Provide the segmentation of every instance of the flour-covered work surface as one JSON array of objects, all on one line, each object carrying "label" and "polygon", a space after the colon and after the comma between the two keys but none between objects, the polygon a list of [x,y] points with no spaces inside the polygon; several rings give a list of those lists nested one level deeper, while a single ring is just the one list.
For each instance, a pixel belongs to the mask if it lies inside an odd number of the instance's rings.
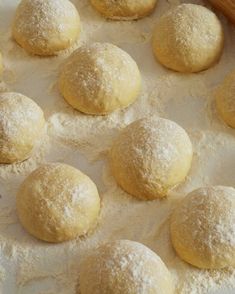
[{"label": "flour-covered work surface", "polygon": [[[75,10],[63,15],[73,44],[68,49],[66,38],[60,45],[52,41],[46,51],[36,41],[29,44],[22,38],[22,24],[14,25],[15,38],[21,47],[12,38],[12,23],[19,0],[0,0],[0,49],[4,66],[0,92],[13,91],[29,97],[40,107],[23,96],[13,96],[11,99],[19,99],[8,114],[12,121],[19,119],[28,132],[21,135],[30,147],[38,137],[35,152],[28,158],[28,149],[21,153],[4,155],[7,164],[0,164],[0,294],[74,294],[93,293],[96,288],[96,273],[103,265],[110,265],[102,269],[100,276],[105,284],[112,275],[112,269],[121,265],[116,274],[125,276],[123,281],[130,294],[146,294],[146,284],[158,294],[159,288],[170,294],[221,294],[235,293],[234,247],[235,249],[234,188],[201,188],[206,186],[219,186],[235,187],[235,133],[234,118],[229,109],[233,107],[234,73],[224,80],[225,76],[235,70],[235,27],[226,20],[225,17],[215,12],[222,24],[222,28],[216,17],[200,7],[194,16],[188,5],[183,10],[189,10],[193,17],[196,15],[205,15],[197,18],[197,25],[205,21],[205,26],[211,27],[208,42],[198,44],[194,39],[191,44],[196,54],[192,60],[196,63],[185,62],[190,55],[187,51],[184,59],[180,54],[185,44],[175,42],[178,44],[166,57],[167,42],[174,43],[174,14],[169,14],[155,31],[154,49],[152,48],[152,38],[158,19],[178,3],[198,3],[213,10],[205,1],[158,0],[155,10],[155,0],[134,13],[131,11],[105,10],[100,1],[71,0],[79,12],[80,20]],[[73,78],[77,64],[88,73],[93,64],[93,52],[98,57],[94,68],[99,70],[106,66],[107,75],[98,76],[105,87],[92,107],[90,101],[81,100],[81,97],[98,97],[92,82],[89,91],[77,91],[86,87],[93,77],[87,80],[83,75]],[[67,228],[63,234],[50,231],[47,235],[43,229],[30,220],[58,219]],[[44,194],[51,194],[57,210],[52,205],[49,210],[49,217],[46,210],[49,207],[41,205],[42,211],[37,215],[38,199],[43,203]],[[93,201],[83,202],[85,214],[90,216],[82,219],[83,211],[77,211],[76,201],[85,201],[75,197],[78,192]],[[128,261],[136,278],[136,288],[127,287],[130,273],[124,263]],[[143,158],[142,148],[149,144],[150,157]],[[166,28],[170,37],[159,42],[158,38]],[[41,57],[26,52],[46,55],[65,49],[55,56]],[[218,246],[210,247],[212,235],[220,241]],[[71,191],[73,197],[66,207],[63,203]],[[205,231],[199,230],[194,218],[207,228]],[[21,111],[22,101],[28,105],[28,112]],[[173,157],[175,165],[168,170],[166,167]],[[67,59],[78,47],[83,46],[77,54]],[[219,223],[215,231],[210,231],[213,222]],[[110,43],[114,45],[91,45],[94,43]],[[211,259],[204,248],[211,248]],[[64,186],[59,179],[69,178]],[[12,111],[20,113],[19,117],[12,116]],[[24,27],[26,34],[30,32],[30,26]],[[133,169],[126,171],[126,167],[133,164]],[[16,131],[8,125],[9,133]],[[37,173],[40,175],[40,186],[37,181]],[[115,56],[114,67],[112,68],[112,57]],[[11,162],[27,159],[18,163],[9,164]],[[55,171],[54,177],[50,174],[50,169]],[[172,150],[166,146],[176,145]],[[79,183],[79,192],[74,184]],[[200,237],[195,244],[195,235]],[[137,180],[141,169],[141,180]],[[146,168],[147,163],[154,169]],[[104,65],[103,60],[111,62]],[[140,120],[125,129],[131,123]],[[71,219],[77,220],[71,225]],[[140,273],[140,267],[145,269]],[[45,122],[41,110],[44,112]]]}]

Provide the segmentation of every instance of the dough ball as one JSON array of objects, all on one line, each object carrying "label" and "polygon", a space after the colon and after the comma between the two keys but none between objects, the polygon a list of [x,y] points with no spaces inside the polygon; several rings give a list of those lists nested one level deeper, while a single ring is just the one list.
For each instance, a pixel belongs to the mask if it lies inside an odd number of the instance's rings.
[{"label": "dough ball", "polygon": [[42,55],[55,55],[59,51],[69,47],[77,40],[80,33],[80,19],[77,11],[74,5],[69,0],[22,0],[17,9],[13,24],[12,34],[18,44],[31,54]]},{"label": "dough ball", "polygon": [[65,164],[57,163],[50,163],[40,167],[30,174],[22,184],[17,195],[17,209],[19,218],[22,224],[27,231],[34,236],[39,239],[50,242],[62,242],[85,234],[96,225],[97,219],[100,209],[100,200],[96,185],[92,182],[90,178],[75,168]]},{"label": "dough ball", "polygon": [[189,194],[175,210],[171,218],[171,235],[174,248],[180,257],[185,261],[199,268],[208,269],[218,269],[230,266],[235,266],[235,189],[229,187],[215,186],[198,189]]},{"label": "dough ball", "polygon": [[27,97],[18,93],[9,93],[0,93],[0,163],[12,163],[22,161],[30,157],[34,148],[40,141],[41,136],[44,130],[45,122],[43,112],[39,106],[34,101]]},{"label": "dough ball", "polygon": [[98,248],[82,263],[80,275],[80,286],[81,294],[130,294],[137,293],[160,294],[173,294],[173,290],[172,279],[168,270],[163,262],[155,253],[145,246],[136,242],[125,240],[121,240],[108,243]]},{"label": "dough ball", "polygon": [[225,123],[234,128],[235,128],[235,71],[234,71],[226,77],[223,83],[218,88],[216,92],[216,102],[217,110],[220,115],[225,122]]},{"label": "dough ball", "polygon": [[127,192],[134,196],[143,200],[150,200],[166,196],[169,190],[184,180],[188,173],[191,166],[192,157],[193,153],[192,149],[192,145],[186,132],[178,125],[172,121],[156,117],[151,117],[138,120],[126,127],[121,133],[115,142],[111,150],[110,159],[111,167],[113,175],[120,186]]},{"label": "dough ball", "polygon": [[101,13],[105,17],[110,19],[125,20],[129,20],[142,18],[150,14],[154,9],[156,5],[157,1],[158,0],[137,0],[139,1],[133,0],[121,0],[117,1],[103,0],[91,0],[91,3],[97,11]]},{"label": "dough ball", "polygon": [[90,46],[82,46],[69,57],[62,70],[59,81],[60,91],[69,104],[76,109],[82,112],[89,114],[100,115],[109,113],[119,108],[124,108],[126,107],[135,101],[140,91],[141,83],[141,77],[136,63],[128,54],[119,48],[111,44],[105,43],[96,43]]},{"label": "dough ball", "polygon": [[216,15],[213,12],[202,6],[193,4],[181,4],[161,17],[156,26],[153,37],[153,50],[159,62],[168,68],[180,72],[198,72],[207,69],[217,62],[221,55],[224,42],[223,30],[220,22]]}]

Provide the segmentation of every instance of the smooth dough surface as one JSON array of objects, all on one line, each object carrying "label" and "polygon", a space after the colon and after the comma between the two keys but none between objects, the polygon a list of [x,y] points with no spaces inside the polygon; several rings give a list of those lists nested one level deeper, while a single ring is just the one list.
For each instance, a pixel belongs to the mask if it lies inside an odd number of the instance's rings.
[{"label": "smooth dough surface", "polygon": [[163,262],[155,253],[145,246],[136,242],[125,240],[121,240],[117,241],[113,241],[101,246],[97,249],[82,263],[80,275],[80,286],[81,294],[147,294],[173,294],[173,290],[172,279],[168,270]]},{"label": "smooth dough surface", "polygon": [[24,228],[32,235],[39,239],[50,242],[62,242],[85,234],[96,225],[100,209],[100,200],[96,185],[92,182],[90,178],[75,168],[66,164],[56,163],[49,163],[38,168],[25,179],[20,188],[17,195],[17,210],[20,221]]},{"label": "smooth dough surface", "polygon": [[187,196],[186,196],[175,210],[171,218],[171,236],[174,248],[180,257],[185,261],[199,268],[210,269],[218,269],[231,266],[235,267],[235,189],[230,187],[215,186],[211,187],[200,188],[192,192]]},{"label": "smooth dough surface", "polygon": [[125,108],[135,101],[140,91],[141,85],[141,76],[137,65],[133,59],[123,50],[111,44],[105,43],[95,43],[91,45],[81,47],[72,54],[67,61],[61,71],[59,82],[60,90],[65,99],[71,106],[80,111],[89,114],[93,114],[97,115],[106,114],[120,108]]},{"label": "smooth dough surface", "polygon": [[115,141],[110,153],[110,162],[113,175],[120,186],[130,194],[144,200],[149,200],[163,197],[167,195],[169,190],[184,180],[190,170],[193,152],[191,142],[186,132],[177,124],[169,120],[156,117],[154,117],[140,119],[131,124],[124,129]]},{"label": "smooth dough surface", "polygon": [[227,124],[231,127],[235,128],[235,71],[233,71],[233,72],[229,74],[218,88],[216,91],[216,102],[217,110],[220,115],[226,124]]},{"label": "smooth dough surface", "polygon": [[222,52],[224,41],[223,29],[219,20],[213,12],[202,6],[193,4],[182,4],[163,15],[157,23],[153,36],[153,50],[158,61],[167,68],[180,72],[198,72],[207,69],[216,63],[220,57]]},{"label": "smooth dough surface", "polygon": [[91,0],[91,3],[95,9],[107,18],[121,20],[126,20],[137,19],[142,18],[150,14],[154,9],[156,5],[157,1],[158,0],[121,0],[117,1],[113,0]]},{"label": "smooth dough surface", "polygon": [[41,135],[43,134],[45,123],[43,111],[41,109],[34,101],[22,94],[9,92],[0,94],[0,163],[12,163],[22,161],[30,157],[34,148],[40,141]]},{"label": "smooth dough surface", "polygon": [[80,32],[80,20],[79,15],[74,5],[69,0],[22,0],[17,9],[13,23],[12,34],[18,44],[31,54],[40,55],[54,55],[63,50],[69,47],[78,39]]}]

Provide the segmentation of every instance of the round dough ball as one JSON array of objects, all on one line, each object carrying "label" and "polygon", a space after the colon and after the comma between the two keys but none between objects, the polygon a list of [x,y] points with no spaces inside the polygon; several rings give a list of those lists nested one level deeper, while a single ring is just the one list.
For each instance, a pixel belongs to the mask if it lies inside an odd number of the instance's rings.
[{"label": "round dough ball", "polygon": [[59,51],[69,47],[78,39],[80,32],[80,20],[79,15],[74,5],[69,0],[22,0],[17,8],[15,18],[14,18],[12,34],[18,44],[31,54],[40,55],[55,55]]},{"label": "round dough ball", "polygon": [[19,93],[9,93],[0,93],[0,163],[13,163],[22,161],[30,157],[34,148],[39,142],[44,130],[45,122],[43,112],[39,106],[31,99]]},{"label": "round dough ball", "polygon": [[171,218],[171,236],[174,248],[180,257],[185,261],[199,268],[208,269],[218,269],[230,266],[235,266],[235,189],[230,187],[215,186],[211,187],[199,188],[188,195],[176,209]]},{"label": "round dough ball", "polygon": [[91,4],[93,5],[95,9],[107,18],[111,19],[122,20],[130,20],[142,18],[152,13],[156,5],[157,1],[158,0],[141,0],[135,1],[137,0],[121,0],[117,1],[103,0],[91,0]]},{"label": "round dough ball", "polygon": [[141,85],[141,77],[136,63],[126,52],[111,44],[105,43],[96,43],[89,46],[82,46],[73,54],[69,58],[62,70],[59,81],[60,90],[65,99],[71,106],[80,111],[89,114],[100,115],[109,113],[119,108],[125,108],[135,101],[140,91]]},{"label": "round dough ball", "polygon": [[190,170],[193,152],[191,142],[186,132],[178,125],[172,121],[156,117],[151,117],[138,120],[126,127],[121,133],[115,142],[111,150],[110,159],[112,172],[117,182],[124,190],[142,200],[150,200],[166,196],[169,190],[184,180]]},{"label": "round dough ball", "polygon": [[226,77],[224,81],[217,90],[216,93],[216,102],[217,110],[220,115],[225,122],[225,123],[234,128],[235,128],[235,71],[234,71]]},{"label": "round dough ball", "polygon": [[207,69],[217,62],[221,55],[223,47],[224,41],[223,29],[219,20],[213,12],[202,6],[193,4],[181,4],[161,17],[156,26],[153,37],[153,50],[157,58],[161,64],[170,69],[180,72],[198,72]]},{"label": "round dough ball", "polygon": [[100,209],[100,200],[96,185],[92,182],[90,178],[75,168],[66,164],[56,163],[50,163],[40,167],[30,174],[22,184],[17,195],[17,210],[20,221],[25,229],[34,236],[39,239],[50,242],[62,242],[85,234],[96,225]]},{"label": "round dough ball", "polygon": [[120,240],[105,244],[97,249],[82,263],[80,275],[80,286],[81,294],[130,294],[137,293],[160,294],[173,294],[173,285],[171,275],[163,262],[155,253],[145,246],[136,242],[125,240]]}]

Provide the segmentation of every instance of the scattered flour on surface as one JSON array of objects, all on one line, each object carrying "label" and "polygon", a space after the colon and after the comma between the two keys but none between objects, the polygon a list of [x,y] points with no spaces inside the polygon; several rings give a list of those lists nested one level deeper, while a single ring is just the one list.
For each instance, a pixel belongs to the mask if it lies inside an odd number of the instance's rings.
[{"label": "scattered flour on surface", "polygon": [[[0,166],[0,259],[1,263],[0,274],[0,289],[1,293],[76,294],[79,267],[82,259],[97,246],[109,240],[128,239],[143,243],[157,253],[167,265],[175,280],[177,294],[210,294],[223,287],[235,289],[235,269],[219,271],[205,271],[194,268],[181,261],[176,255],[171,244],[169,232],[169,217],[178,202],[190,191],[201,186],[213,184],[235,186],[234,177],[235,168],[231,158],[235,158],[235,134],[233,130],[224,125],[217,116],[213,103],[211,92],[230,70],[235,67],[235,51],[230,48],[235,45],[235,30],[222,18],[226,35],[225,51],[220,62],[213,68],[196,75],[180,75],[164,69],[154,59],[151,52],[150,42],[153,28],[157,18],[172,5],[182,2],[191,2],[202,4],[202,1],[160,1],[154,14],[138,22],[108,22],[101,18],[91,7],[88,0],[72,1],[78,8],[82,23],[82,42],[111,42],[125,50],[135,59],[142,73],[143,84],[142,93],[136,102],[127,109],[115,112],[108,116],[97,117],[86,115],[74,110],[64,102],[58,91],[56,83],[58,69],[65,59],[79,44],[54,58],[41,58],[29,56],[10,39],[10,23],[13,17],[17,0],[3,0],[0,6],[7,19],[0,19],[1,31],[1,50],[3,54],[5,67],[4,80],[7,87],[33,98],[44,110],[47,118],[48,134],[42,141],[41,147],[30,159],[18,164]],[[72,165],[91,174],[94,181],[100,176],[91,172],[96,162],[101,160],[103,164],[103,179],[104,189],[98,186],[101,191],[102,206],[99,224],[92,234],[61,244],[52,244],[44,243],[33,238],[20,226],[15,210],[15,195],[20,182],[39,165],[48,161],[61,161]],[[187,180],[175,190],[169,198],[162,201],[140,202],[127,194],[117,186],[110,172],[106,156],[114,139],[124,127],[136,120],[153,114],[173,120],[186,129],[193,143],[194,151],[193,165]],[[73,201],[76,201],[83,189],[74,191]]]}]

